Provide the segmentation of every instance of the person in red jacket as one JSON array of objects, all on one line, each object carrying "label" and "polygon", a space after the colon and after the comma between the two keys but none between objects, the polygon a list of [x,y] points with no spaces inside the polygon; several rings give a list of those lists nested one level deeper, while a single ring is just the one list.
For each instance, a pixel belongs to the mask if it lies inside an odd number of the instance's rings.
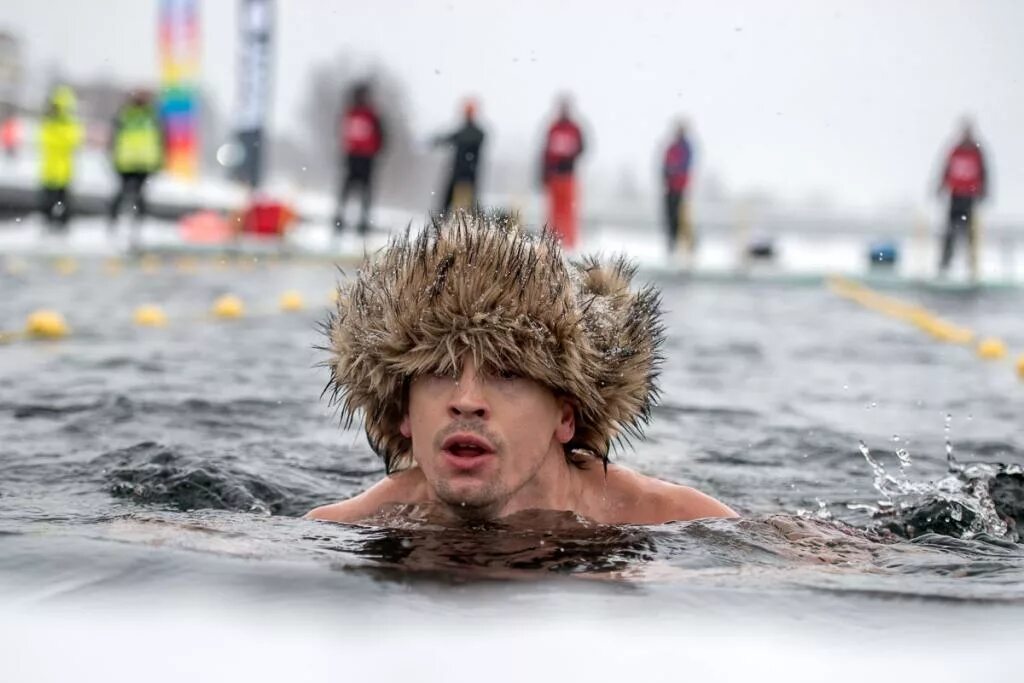
[{"label": "person in red jacket", "polygon": [[581,129],[571,118],[569,97],[563,97],[559,104],[558,116],[547,132],[542,159],[542,181],[548,194],[549,212],[548,223],[567,250],[575,248],[578,240],[576,187],[574,173],[576,161],[586,147]]},{"label": "person in red jacket", "polygon": [[960,140],[949,153],[938,188],[939,195],[948,192],[950,200],[947,226],[945,231],[939,268],[941,275],[947,270],[953,254],[954,242],[962,232],[966,237],[970,248],[970,266],[972,277],[977,276],[977,239],[973,216],[973,210],[976,203],[987,198],[988,182],[984,157],[980,145],[975,138],[971,122],[965,119]]},{"label": "person in red jacket", "polygon": [[685,205],[685,193],[688,188],[693,154],[691,145],[688,139],[685,123],[681,121],[677,123],[673,138],[665,153],[662,170],[665,193],[666,225],[668,233],[668,251],[670,256],[676,252],[678,240],[682,238],[688,253],[692,254],[695,244]]},{"label": "person in red jacket", "polygon": [[383,148],[385,141],[384,128],[378,115],[370,100],[370,89],[367,83],[359,83],[353,87],[349,104],[340,120],[339,139],[344,157],[344,178],[341,188],[334,223],[336,235],[344,229],[344,211],[346,203],[352,192],[358,189],[361,194],[361,216],[358,228],[359,234],[365,236],[369,228],[369,216],[372,194],[374,161]]}]

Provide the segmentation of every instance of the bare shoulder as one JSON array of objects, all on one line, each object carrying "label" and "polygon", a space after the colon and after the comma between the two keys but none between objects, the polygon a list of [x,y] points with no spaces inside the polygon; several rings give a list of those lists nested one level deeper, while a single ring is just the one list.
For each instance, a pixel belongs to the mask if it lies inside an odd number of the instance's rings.
[{"label": "bare shoulder", "polygon": [[308,519],[348,523],[352,523],[367,519],[374,515],[383,507],[388,505],[418,502],[418,495],[423,479],[422,474],[417,467],[387,476],[365,491],[349,499],[315,508],[304,516]]},{"label": "bare shoulder", "polygon": [[617,504],[618,509],[610,510],[620,523],[656,524],[672,521],[685,521],[707,518],[730,518],[739,516],[730,507],[708,495],[688,486],[676,484],[641,474],[626,467],[609,465],[607,478],[609,498]]}]

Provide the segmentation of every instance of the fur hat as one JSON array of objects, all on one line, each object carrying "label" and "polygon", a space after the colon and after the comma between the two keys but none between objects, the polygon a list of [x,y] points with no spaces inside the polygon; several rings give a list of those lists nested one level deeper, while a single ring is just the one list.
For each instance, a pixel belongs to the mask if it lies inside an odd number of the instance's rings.
[{"label": "fur hat", "polygon": [[458,212],[412,236],[407,231],[374,256],[368,256],[355,276],[339,284],[337,311],[328,318],[330,383],[326,386],[346,425],[362,410],[369,442],[391,472],[411,463],[411,442],[400,433],[409,381],[422,373],[457,372],[463,354],[470,353],[479,367],[516,372],[571,398],[576,408],[576,434],[566,446],[567,458],[575,450],[586,450],[606,462],[612,441],[640,436],[658,394],[657,382],[663,338],[659,295],[653,287],[629,290],[635,267],[623,258],[602,265],[595,257],[568,264],[555,238],[546,231],[537,237],[521,230],[515,219]]}]

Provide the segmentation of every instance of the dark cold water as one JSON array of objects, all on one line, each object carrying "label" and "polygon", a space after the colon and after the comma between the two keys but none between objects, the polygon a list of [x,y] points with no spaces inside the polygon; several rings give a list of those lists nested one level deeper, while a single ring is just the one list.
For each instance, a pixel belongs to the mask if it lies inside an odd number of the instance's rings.
[{"label": "dark cold water", "polygon": [[[374,530],[299,520],[309,508],[357,493],[383,474],[359,430],[342,431],[320,394],[326,380],[318,328],[337,272],[323,264],[251,263],[183,272],[166,263],[155,273],[128,267],[116,275],[87,260],[75,274],[61,276],[41,262],[1,276],[0,329],[18,328],[30,311],[44,306],[64,311],[74,332],[65,341],[0,345],[0,599],[28,606],[86,599],[131,605],[139,595],[156,604],[199,593],[208,604],[271,605],[290,610],[389,604],[393,609],[457,611],[468,594],[474,608],[500,614],[503,605],[540,606],[568,611],[619,610],[642,614],[670,609],[727,615],[756,613],[783,620],[810,613],[827,626],[852,621],[874,628],[896,622],[927,624],[939,610],[960,610],[1018,625],[1024,617],[1024,443],[1024,386],[1006,363],[985,364],[964,347],[936,343],[917,330],[837,299],[822,286],[688,281],[659,275],[668,314],[664,395],[644,443],[614,456],[620,463],[710,492],[740,511],[744,519],[622,528],[593,526],[560,514],[536,514],[476,528],[447,529],[416,520]],[[898,293],[966,326],[1003,337],[1011,349],[1024,349],[1018,292],[942,292],[908,289]],[[229,290],[244,298],[250,315],[240,321],[214,321],[205,315],[213,298]],[[131,312],[142,303],[162,304],[170,319],[163,330],[134,327]],[[309,306],[304,313],[279,314],[276,300],[286,288],[301,291]]]}]

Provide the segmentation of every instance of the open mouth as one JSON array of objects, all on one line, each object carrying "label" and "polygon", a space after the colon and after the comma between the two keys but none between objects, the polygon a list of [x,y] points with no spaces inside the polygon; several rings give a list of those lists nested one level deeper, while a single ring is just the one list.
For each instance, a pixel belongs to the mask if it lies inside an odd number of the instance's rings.
[{"label": "open mouth", "polygon": [[495,452],[493,446],[484,438],[471,434],[455,434],[445,439],[442,445],[442,450],[449,460],[458,466],[473,466]]}]

